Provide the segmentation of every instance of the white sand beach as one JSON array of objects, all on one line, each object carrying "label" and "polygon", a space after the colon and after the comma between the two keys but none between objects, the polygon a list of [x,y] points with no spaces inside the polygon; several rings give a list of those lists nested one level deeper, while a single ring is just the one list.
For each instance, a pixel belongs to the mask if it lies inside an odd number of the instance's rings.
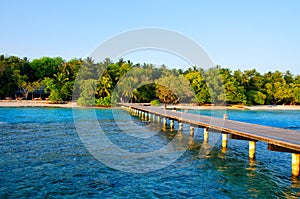
[{"label": "white sand beach", "polygon": [[[173,109],[171,108],[182,109],[187,109],[200,110],[211,109],[216,110],[220,109],[220,110],[224,109],[233,110],[300,110],[300,106],[292,105],[294,106],[286,105],[271,105],[249,106],[243,106],[239,105],[227,106],[200,106],[188,104],[179,104],[175,105],[168,105],[167,107]],[[76,102],[69,102],[61,104],[54,104],[44,100],[39,101],[35,100],[9,100],[11,101],[4,100],[0,100],[0,107],[62,107],[64,108],[81,107],[76,104]]]},{"label": "white sand beach", "polygon": [[224,109],[231,110],[300,110],[300,106],[298,105],[265,105],[247,106],[240,105],[224,106],[201,106],[185,104],[180,104],[178,105],[168,105],[168,108],[185,109],[193,109],[200,110],[211,109],[216,110],[220,109],[220,110]]},{"label": "white sand beach", "polygon": [[242,106],[246,109],[253,110],[300,110],[300,106],[298,105],[261,105],[259,106]]},{"label": "white sand beach", "polygon": [[51,103],[48,101],[43,100],[39,101],[29,100],[9,100],[11,101],[4,100],[0,100],[0,107],[61,107],[68,108],[77,107],[77,104],[72,102],[65,103],[61,104],[55,104]]}]

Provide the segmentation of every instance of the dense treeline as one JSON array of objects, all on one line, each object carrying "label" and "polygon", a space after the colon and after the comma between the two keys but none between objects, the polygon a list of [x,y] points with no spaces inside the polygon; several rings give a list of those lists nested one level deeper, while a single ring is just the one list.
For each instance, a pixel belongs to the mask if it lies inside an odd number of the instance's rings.
[{"label": "dense treeline", "polygon": [[9,97],[22,97],[26,99],[29,93],[37,89],[42,88],[51,92],[49,97],[52,102],[56,102],[67,101],[73,99],[78,100],[78,104],[89,105],[93,104],[107,106],[111,104],[111,99],[116,99],[119,101],[142,102],[148,102],[157,99],[164,103],[191,102],[202,104],[220,102],[225,101],[230,104],[260,105],[279,104],[300,104],[300,75],[295,76],[288,71],[283,73],[278,71],[261,74],[254,69],[243,71],[238,70],[234,71],[218,66],[205,70],[201,68],[193,67],[186,70],[168,69],[166,66],[156,67],[150,64],[133,64],[132,62],[121,59],[116,62],[106,59],[99,63],[95,63],[91,58],[83,59],[74,59],[66,61],[59,57],[52,58],[46,57],[35,59],[31,61],[26,58],[21,58],[14,56],[5,57],[4,55],[0,55],[0,100]]}]

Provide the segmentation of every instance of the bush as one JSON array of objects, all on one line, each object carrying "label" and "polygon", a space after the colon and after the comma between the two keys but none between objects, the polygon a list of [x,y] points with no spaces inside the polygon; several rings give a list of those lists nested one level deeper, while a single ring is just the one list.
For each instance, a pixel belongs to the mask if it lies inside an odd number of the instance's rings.
[{"label": "bush", "polygon": [[89,90],[83,90],[80,94],[80,98],[79,96],[77,103],[79,104],[77,105],[84,106],[94,106],[95,104],[95,97],[90,95],[91,94],[87,91]]},{"label": "bush", "polygon": [[103,98],[96,99],[96,106],[105,106],[106,107],[111,106],[111,98],[108,96],[107,96]]},{"label": "bush", "polygon": [[248,92],[247,95],[248,100],[247,104],[250,105],[261,105],[265,104],[265,101],[267,96],[261,92],[259,91],[257,91],[252,90]]},{"label": "bush", "polygon": [[159,106],[160,105],[160,101],[156,99],[154,101],[153,99],[150,103],[151,106]]},{"label": "bush", "polygon": [[52,90],[50,94],[49,98],[52,103],[58,103],[63,101],[63,99],[60,92],[59,91],[55,89],[56,90]]},{"label": "bush", "polygon": [[80,88],[80,96],[77,101],[78,105],[85,106],[94,106],[95,104],[95,89],[96,81],[92,79],[88,80],[85,80],[81,83]]}]

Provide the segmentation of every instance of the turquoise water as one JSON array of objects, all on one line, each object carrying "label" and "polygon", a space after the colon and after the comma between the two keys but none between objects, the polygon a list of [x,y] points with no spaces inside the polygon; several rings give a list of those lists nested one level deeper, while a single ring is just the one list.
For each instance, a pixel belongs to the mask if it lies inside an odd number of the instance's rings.
[{"label": "turquoise water", "polygon": [[[199,156],[199,149],[202,145],[202,129],[196,129],[192,147],[188,150],[177,160],[163,169],[141,174],[123,172],[111,168],[100,162],[88,152],[76,130],[71,109],[55,108],[0,108],[0,198],[25,198],[29,197],[46,198],[189,198],[298,198],[300,194],[300,183],[290,178],[291,172],[291,155],[287,153],[269,152],[265,143],[258,142],[255,162],[249,162],[247,157],[248,151],[248,143],[244,141],[229,140],[227,152],[222,151],[219,142],[205,158]],[[154,133],[151,139],[138,139],[124,134],[115,122],[117,120],[133,132],[140,133],[141,129],[132,128],[133,124],[127,123],[127,112],[122,110],[108,110],[95,110],[102,128],[112,142],[117,144],[124,149],[141,153],[154,150],[170,142],[177,132],[164,132]],[[300,130],[300,111],[227,111],[230,119],[296,130]],[[133,123],[143,127],[150,124],[132,116],[131,118]],[[183,138],[189,139],[187,126],[184,126]],[[204,115],[211,115],[211,111],[200,111]],[[217,111],[212,114],[222,116],[223,111]],[[88,120],[84,116],[78,120]],[[78,110],[83,112],[88,110]]]}]

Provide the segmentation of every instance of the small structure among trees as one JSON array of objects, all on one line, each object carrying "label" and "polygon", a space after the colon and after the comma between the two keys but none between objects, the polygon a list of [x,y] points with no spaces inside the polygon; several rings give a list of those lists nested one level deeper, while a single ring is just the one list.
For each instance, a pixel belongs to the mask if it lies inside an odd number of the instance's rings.
[{"label": "small structure among trees", "polygon": [[45,86],[40,87],[42,88],[37,89],[32,92],[30,92],[27,99],[30,100],[46,100],[48,99],[50,95],[50,91],[45,91]]}]

